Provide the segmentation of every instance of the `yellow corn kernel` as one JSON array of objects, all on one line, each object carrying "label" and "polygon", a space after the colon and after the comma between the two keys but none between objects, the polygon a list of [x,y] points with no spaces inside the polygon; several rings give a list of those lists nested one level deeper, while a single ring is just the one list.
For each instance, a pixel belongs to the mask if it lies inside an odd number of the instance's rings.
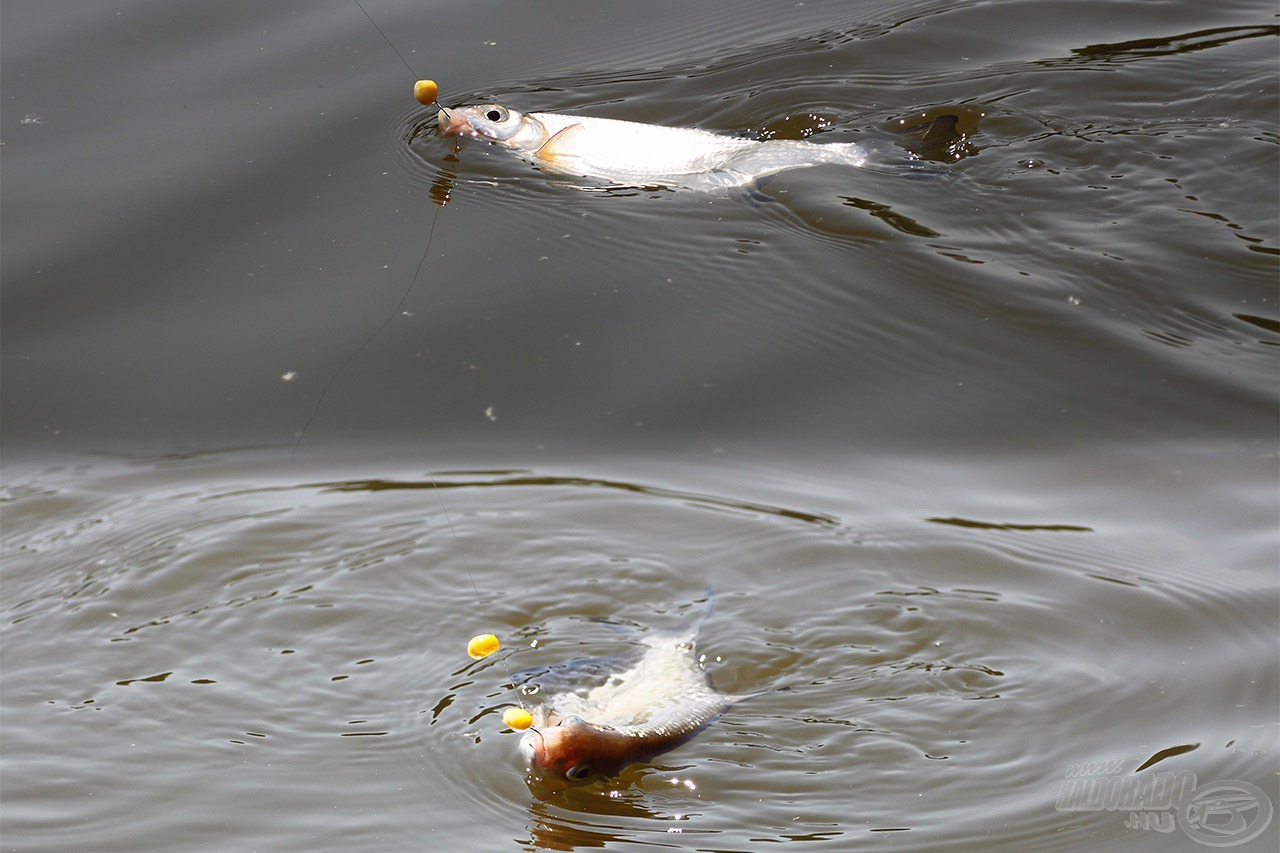
[{"label": "yellow corn kernel", "polygon": [[436,102],[438,95],[438,87],[434,80],[423,80],[416,81],[414,88],[414,96],[416,100],[424,105],[430,105]]},{"label": "yellow corn kernel", "polygon": [[502,718],[504,723],[513,730],[522,731],[529,728],[533,721],[531,714],[522,708],[518,707],[509,707],[503,713]]},{"label": "yellow corn kernel", "polygon": [[473,659],[478,660],[486,657],[498,650],[500,646],[498,638],[493,634],[483,634],[473,637],[469,642],[467,648],[468,655]]}]

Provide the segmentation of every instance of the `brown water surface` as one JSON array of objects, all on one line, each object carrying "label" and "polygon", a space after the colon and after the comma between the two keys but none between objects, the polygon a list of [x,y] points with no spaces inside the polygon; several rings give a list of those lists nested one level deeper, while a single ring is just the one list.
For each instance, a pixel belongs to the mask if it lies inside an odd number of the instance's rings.
[{"label": "brown water surface", "polygon": [[[411,75],[353,3],[5,3],[2,16],[2,537],[0,583],[0,849],[25,851],[662,849],[713,850],[1201,850],[1213,831],[1242,850],[1275,850],[1280,707],[1277,460],[1278,210],[1276,19],[1273,4],[1056,0],[585,4],[365,3],[413,69]],[[479,144],[451,150],[410,95],[415,76],[436,78],[446,104],[479,101],[764,136],[874,142],[897,120],[956,113],[968,138],[937,156],[943,175],[822,167],[776,175],[765,200],[665,190],[586,190]],[[624,645],[593,617],[671,627],[709,586],[717,602],[703,639],[716,686],[731,693],[790,687],[736,707],[687,745],[607,785],[558,795],[528,788],[500,712],[513,700],[506,672]],[[1199,825],[1188,803],[1091,807],[1083,784],[1165,784],[1176,777],[1208,797],[1213,783],[1236,783],[1242,827]],[[504,638],[504,652],[478,663],[465,657],[466,638],[488,629]]]}]

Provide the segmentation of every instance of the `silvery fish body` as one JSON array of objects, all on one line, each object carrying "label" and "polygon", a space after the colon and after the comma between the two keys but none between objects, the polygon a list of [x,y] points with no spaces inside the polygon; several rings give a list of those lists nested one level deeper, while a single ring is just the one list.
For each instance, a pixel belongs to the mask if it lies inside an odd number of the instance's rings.
[{"label": "silvery fish body", "polygon": [[831,163],[861,167],[867,160],[867,150],[855,143],[819,143],[791,140],[761,141],[732,137],[698,129],[666,127],[622,120],[550,113],[524,114],[496,104],[459,107],[439,112],[437,119],[442,135],[482,139],[504,146],[547,172],[591,178],[621,185],[640,186],[678,186],[700,189],[741,187],[757,179],[786,170]]},{"label": "silvery fish body", "polygon": [[738,701],[751,697],[724,695],[713,687],[698,655],[697,636],[706,612],[693,624],[679,631],[652,632],[641,635],[634,650],[610,657],[579,659],[527,672],[520,690],[533,706],[534,726],[522,735],[521,748],[531,775],[545,782],[579,784],[611,776],[630,764],[646,761],[687,741]]}]

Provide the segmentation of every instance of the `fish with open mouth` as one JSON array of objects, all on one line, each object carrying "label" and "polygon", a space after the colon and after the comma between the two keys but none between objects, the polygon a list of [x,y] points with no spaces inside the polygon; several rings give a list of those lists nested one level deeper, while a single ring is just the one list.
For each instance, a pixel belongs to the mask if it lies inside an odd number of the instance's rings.
[{"label": "fish with open mouth", "polygon": [[525,114],[498,104],[486,104],[440,109],[436,119],[442,136],[485,140],[508,149],[548,173],[583,177],[626,186],[682,187],[705,190],[743,187],[763,177],[787,170],[832,163],[858,167],[866,165],[869,150],[859,143],[818,143],[800,140],[757,140],[734,137],[698,129],[669,127],[616,119],[538,112]]},{"label": "fish with open mouth", "polygon": [[703,612],[689,625],[675,631],[656,631],[640,634],[635,648],[615,656],[578,659],[526,671],[514,679],[527,701],[540,703],[533,708],[533,725],[523,734],[520,745],[531,778],[553,784],[584,784],[613,776],[629,765],[645,762],[686,742],[736,703],[764,694],[730,695],[714,689],[696,646],[701,626],[711,611],[711,600],[708,596]]}]

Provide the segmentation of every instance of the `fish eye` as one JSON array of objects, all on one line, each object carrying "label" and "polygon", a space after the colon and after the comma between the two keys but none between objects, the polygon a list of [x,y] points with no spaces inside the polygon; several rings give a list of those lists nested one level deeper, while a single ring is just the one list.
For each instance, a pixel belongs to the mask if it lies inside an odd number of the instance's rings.
[{"label": "fish eye", "polygon": [[509,115],[508,110],[503,107],[495,105],[487,109],[484,116],[490,121],[497,123],[505,122]]},{"label": "fish eye", "polygon": [[584,780],[590,776],[592,771],[590,766],[586,764],[578,764],[569,768],[565,773],[566,779],[573,782],[579,782]]}]

